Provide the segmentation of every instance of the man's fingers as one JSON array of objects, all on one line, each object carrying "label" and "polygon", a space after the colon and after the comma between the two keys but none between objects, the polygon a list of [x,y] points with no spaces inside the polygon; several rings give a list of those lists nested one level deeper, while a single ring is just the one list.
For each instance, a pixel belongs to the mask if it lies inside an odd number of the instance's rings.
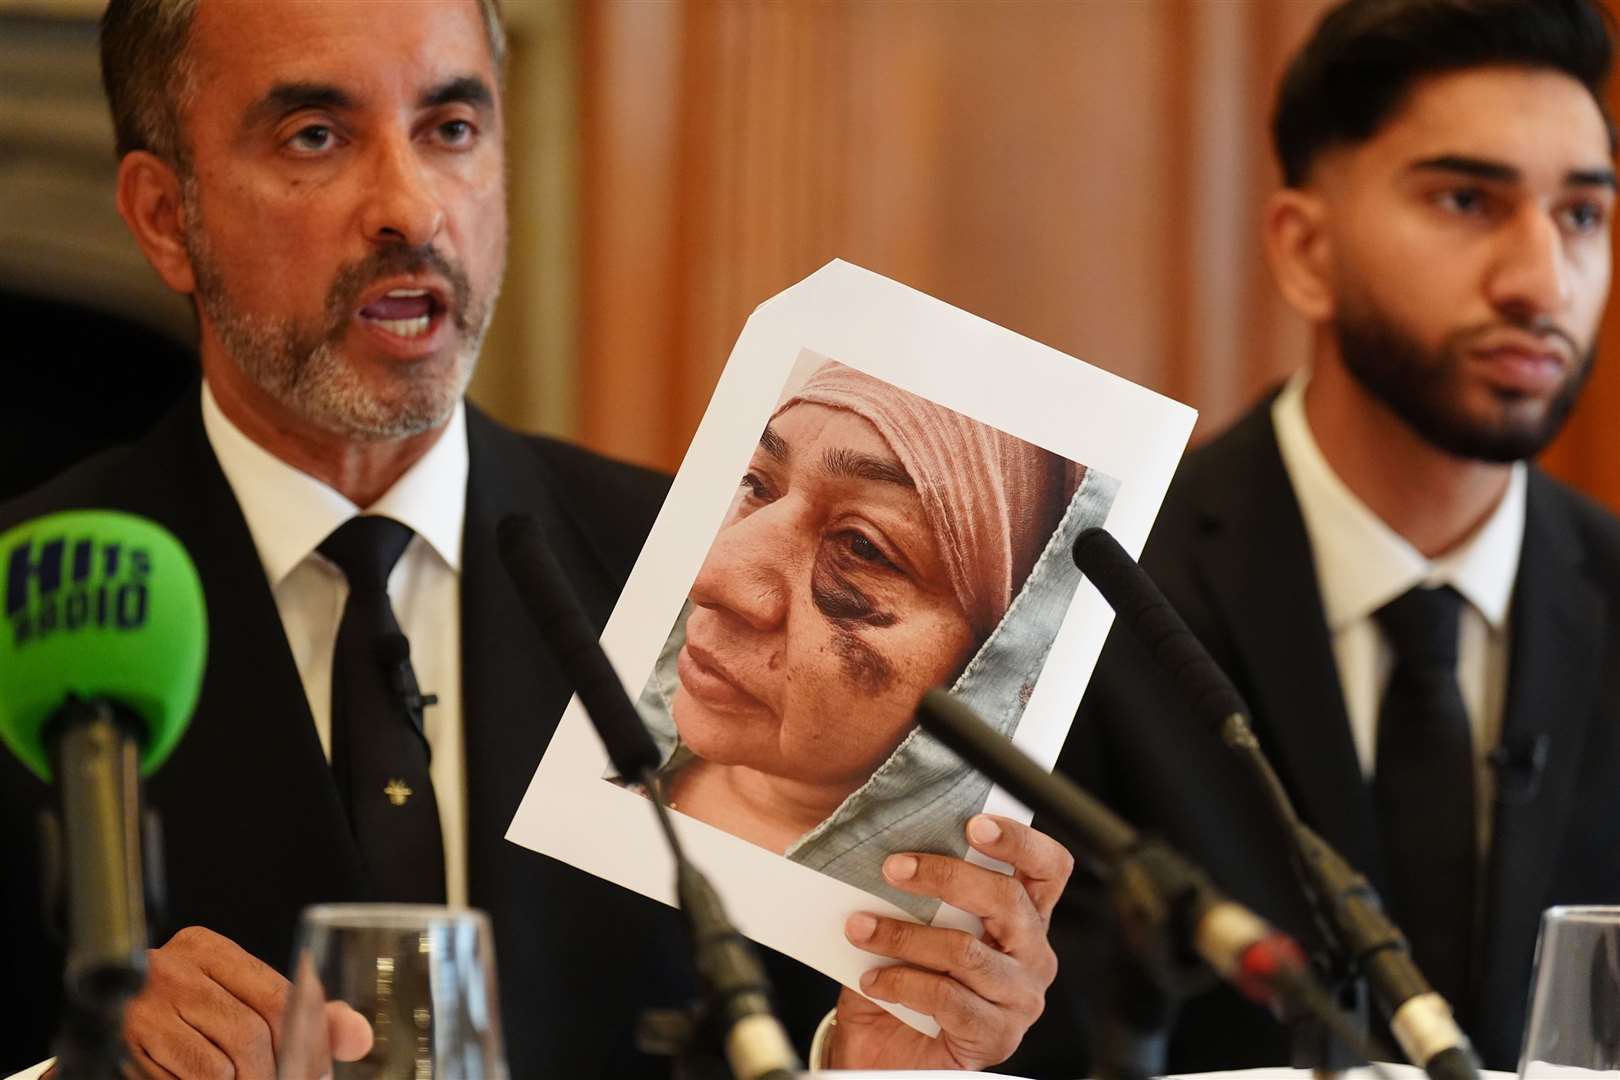
[{"label": "man's fingers", "polygon": [[942,1034],[952,1042],[972,1047],[974,1059],[989,1062],[1004,1061],[1017,1048],[1023,1028],[1014,1032],[1000,1021],[996,1007],[948,976],[904,965],[893,965],[868,971],[861,979],[862,990],[872,998],[903,1005],[931,1016],[940,1024]]},{"label": "man's fingers", "polygon": [[230,1062],[235,1076],[240,1078],[257,1077],[275,1078],[276,1058],[271,1027],[264,1017],[212,981],[205,979],[198,992],[174,1003],[179,1018],[215,1046]]},{"label": "man's fingers", "polygon": [[845,930],[850,941],[866,951],[899,960],[916,967],[948,975],[988,1002],[1022,1011],[1040,1008],[1039,993],[1029,978],[1024,976],[1017,961],[988,943],[961,930],[931,927],[911,922],[858,913],[847,919]]},{"label": "man's fingers", "polygon": [[1061,843],[1027,825],[1000,816],[981,814],[971,819],[967,827],[968,840],[975,849],[1013,867],[1015,875],[1022,880],[1034,906],[1043,922],[1049,922],[1054,907],[1064,890],[1074,867],[1074,857]]},{"label": "man's fingers", "polygon": [[248,1006],[265,1019],[271,1032],[273,1049],[278,1052],[282,1016],[285,1009],[290,985],[277,971],[230,940],[205,928],[193,926],[179,931],[164,948],[176,951],[195,965],[228,993]]},{"label": "man's fingers", "polygon": [[1044,1009],[1045,992],[1056,976],[1057,959],[1047,940],[1049,915],[1073,868],[1072,856],[1054,840],[1020,823],[989,815],[978,815],[969,823],[968,836],[975,849],[1014,868],[1011,875],[949,856],[909,853],[893,854],[882,864],[886,880],[912,894],[935,897],[984,920],[983,938],[958,930],[857,913],[846,921],[846,936],[861,949],[902,962],[867,972],[861,979],[862,991],[874,999],[901,1004],[934,1017],[940,1023],[940,1038],[929,1043],[949,1066],[973,1068],[1006,1060]]},{"label": "man's fingers", "polygon": [[370,1052],[374,1039],[374,1032],[368,1020],[345,1002],[338,1001],[325,1003],[325,1015],[333,1060],[345,1062],[359,1061]]},{"label": "man's fingers", "polygon": [[180,1080],[175,1075],[157,1064],[148,1054],[137,1048],[131,1048],[129,1058],[121,1067],[122,1074],[129,1080]]},{"label": "man's fingers", "polygon": [[285,996],[285,979],[232,942],[210,931],[196,927],[180,931],[161,948],[148,952],[148,984],[126,1009],[124,1034],[132,1050],[143,1053],[167,1075],[274,1078],[276,1067],[276,1042]]},{"label": "man's fingers", "polygon": [[143,1002],[138,998],[126,1008],[126,1031],[133,1059],[141,1067],[157,1077],[211,1078],[237,1076],[233,1061],[209,1039],[188,1024],[164,1002]]},{"label": "man's fingers", "polygon": [[1036,909],[1024,884],[1015,877],[949,856],[907,853],[889,856],[883,863],[883,872],[889,882],[908,892],[935,897],[981,918],[987,931],[1005,951],[1016,957],[1024,957],[1045,950],[1047,925]]}]

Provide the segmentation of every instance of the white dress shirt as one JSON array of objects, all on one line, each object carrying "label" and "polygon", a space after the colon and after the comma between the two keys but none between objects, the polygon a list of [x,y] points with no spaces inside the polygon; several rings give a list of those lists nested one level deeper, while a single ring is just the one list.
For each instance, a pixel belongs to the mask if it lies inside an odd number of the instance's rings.
[{"label": "white dress shirt", "polygon": [[[411,646],[411,659],[423,693],[438,694],[438,703],[425,709],[426,732],[432,755],[430,772],[441,823],[449,904],[466,904],[465,786],[461,718],[459,587],[468,463],[464,406],[458,405],[440,438],[366,513],[393,518],[416,532],[391,574],[387,588],[396,617]],[[205,382],[202,407],[206,434],[245,518],[265,571],[324,751],[331,755],[331,680],[335,643],[349,587],[342,572],[315,549],[340,525],[363,512],[339,492],[280,460],[248,437],[223,414]]]},{"label": "white dress shirt", "polygon": [[1476,813],[1482,854],[1488,848],[1495,779],[1488,757],[1500,739],[1509,665],[1509,614],[1525,526],[1525,465],[1514,464],[1507,489],[1492,513],[1466,541],[1434,560],[1425,557],[1355,496],[1328,464],[1310,430],[1303,402],[1308,372],[1299,373],[1273,403],[1272,417],[1283,462],[1301,509],[1313,553],[1320,592],[1350,724],[1363,775],[1370,778],[1374,773],[1379,706],[1393,670],[1394,655],[1373,617],[1378,609],[1416,585],[1451,585],[1464,599],[1459,636],[1458,683],[1471,724],[1476,767]]}]

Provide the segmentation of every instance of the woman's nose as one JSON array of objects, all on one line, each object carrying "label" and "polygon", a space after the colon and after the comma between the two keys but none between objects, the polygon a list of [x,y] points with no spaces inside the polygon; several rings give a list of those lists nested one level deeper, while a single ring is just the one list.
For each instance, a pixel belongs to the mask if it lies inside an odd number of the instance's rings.
[{"label": "woman's nose", "polygon": [[724,524],[708,552],[691,589],[689,598],[698,606],[731,613],[756,630],[771,630],[784,624],[790,605],[795,570],[803,565],[804,537],[784,499]]}]

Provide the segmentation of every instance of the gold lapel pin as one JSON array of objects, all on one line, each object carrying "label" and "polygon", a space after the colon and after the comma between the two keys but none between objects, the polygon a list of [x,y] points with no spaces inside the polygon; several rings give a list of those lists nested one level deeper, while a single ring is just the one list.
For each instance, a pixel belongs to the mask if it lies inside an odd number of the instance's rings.
[{"label": "gold lapel pin", "polygon": [[402,779],[391,779],[389,783],[384,789],[384,793],[393,805],[402,807],[413,793]]}]

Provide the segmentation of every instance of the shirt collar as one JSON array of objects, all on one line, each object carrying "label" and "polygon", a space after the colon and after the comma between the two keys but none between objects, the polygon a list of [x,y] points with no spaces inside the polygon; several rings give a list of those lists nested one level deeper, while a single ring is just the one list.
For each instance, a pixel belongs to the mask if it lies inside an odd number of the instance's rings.
[{"label": "shirt collar", "polygon": [[[222,412],[205,380],[202,391],[202,411],[206,434],[245,519],[273,589],[340,525],[362,511],[340,492],[286,463],[248,437]],[[455,573],[460,571],[468,464],[464,405],[458,402],[442,436],[367,512],[392,518],[412,528]]]},{"label": "shirt collar", "polygon": [[1304,391],[1310,377],[1306,370],[1293,377],[1271,407],[1280,454],[1301,510],[1314,555],[1328,626],[1335,633],[1371,614],[1415,585],[1451,585],[1482,615],[1493,631],[1500,631],[1506,624],[1525,526],[1526,468],[1522,462],[1513,465],[1507,490],[1485,522],[1461,545],[1431,561],[1383,521],[1347,487],[1325,459],[1309,427],[1304,407]]}]

